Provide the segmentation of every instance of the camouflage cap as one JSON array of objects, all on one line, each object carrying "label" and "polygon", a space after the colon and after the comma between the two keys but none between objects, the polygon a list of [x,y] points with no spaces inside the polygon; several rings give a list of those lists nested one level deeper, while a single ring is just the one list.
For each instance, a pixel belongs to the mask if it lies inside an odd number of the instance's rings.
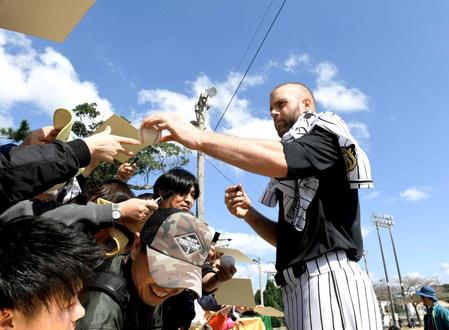
[{"label": "camouflage cap", "polygon": [[149,270],[155,282],[162,287],[173,288],[185,288],[194,291],[200,298],[202,291],[202,267],[207,257],[211,246],[212,234],[206,223],[190,214],[179,209],[162,209],[155,212],[146,222],[140,234],[141,240],[146,246]]}]

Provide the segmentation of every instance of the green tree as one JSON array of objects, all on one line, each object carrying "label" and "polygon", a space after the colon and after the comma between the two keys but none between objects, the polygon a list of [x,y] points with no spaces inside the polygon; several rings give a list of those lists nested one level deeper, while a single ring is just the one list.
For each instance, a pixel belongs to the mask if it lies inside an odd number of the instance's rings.
[{"label": "green tree", "polygon": [[[162,173],[174,167],[179,167],[188,164],[189,160],[188,156],[190,152],[185,148],[178,145],[167,143],[159,143],[159,144],[142,149],[134,158],[137,167],[136,174],[142,177],[144,183],[131,186],[135,189],[147,189],[152,187],[149,185],[150,175]],[[97,119],[100,114],[95,103],[84,103],[76,106],[72,111],[76,117],[72,130],[75,134],[81,138],[89,136],[104,122]],[[105,181],[114,177],[120,164],[117,160],[112,163],[106,163],[102,162],[89,176],[86,182],[86,191],[92,190],[98,187]],[[0,136],[10,139],[16,142],[22,141],[30,132],[29,124],[27,120],[22,120],[18,129],[10,128],[0,128]]]},{"label": "green tree", "polygon": [[[160,143],[154,146],[149,146],[141,150],[133,159],[136,165],[136,175],[140,175],[143,179],[143,184],[132,185],[132,189],[148,189],[152,187],[149,185],[150,175],[154,173],[162,173],[173,167],[178,167],[186,165],[188,161],[189,150],[174,144],[164,143]],[[96,103],[84,103],[75,107],[73,111],[78,119],[74,123],[73,129],[74,133],[81,137],[86,137],[91,135],[103,122],[96,119],[100,113],[96,108]],[[117,160],[112,163],[102,163],[90,174],[86,183],[86,190],[89,191],[96,188],[106,180],[112,179],[116,173],[120,164]]]},{"label": "green tree", "polygon": [[23,140],[30,132],[30,128],[29,124],[27,120],[22,120],[20,124],[18,129],[10,128],[12,127],[6,128],[0,128],[0,136],[15,141],[13,142],[18,142]]},{"label": "green tree", "polygon": [[[281,288],[277,287],[273,280],[268,279],[266,285],[265,289],[263,293],[264,303],[265,306],[269,306],[281,311],[283,310],[283,305]],[[271,320],[272,327],[279,327],[284,325],[285,323],[283,318],[278,318],[272,317]],[[258,305],[261,303],[260,296],[260,290],[257,290],[255,294],[255,300]]]}]

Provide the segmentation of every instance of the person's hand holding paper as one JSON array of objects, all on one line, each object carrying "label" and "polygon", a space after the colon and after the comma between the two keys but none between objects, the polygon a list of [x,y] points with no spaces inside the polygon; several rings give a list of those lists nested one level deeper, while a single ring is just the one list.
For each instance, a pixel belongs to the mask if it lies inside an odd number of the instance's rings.
[{"label": "person's hand holding paper", "polygon": [[91,162],[100,161],[112,162],[114,158],[117,158],[120,154],[128,158],[133,156],[134,152],[132,151],[133,147],[140,144],[140,141],[134,138],[127,137],[116,135],[111,135],[111,127],[106,126],[105,130],[97,134],[91,136],[84,139],[84,141],[87,145],[91,153]]},{"label": "person's hand holding paper", "polygon": [[[111,134],[118,136],[134,139],[140,142],[137,144],[127,146],[128,150],[136,154],[145,147],[158,143],[160,140],[160,133],[156,129],[149,127],[138,129],[136,128],[125,119],[117,115],[113,115],[107,120],[96,130],[95,134],[96,134],[105,130],[108,125],[111,129]],[[114,158],[122,163],[127,161],[132,156],[122,153],[118,153]]]}]

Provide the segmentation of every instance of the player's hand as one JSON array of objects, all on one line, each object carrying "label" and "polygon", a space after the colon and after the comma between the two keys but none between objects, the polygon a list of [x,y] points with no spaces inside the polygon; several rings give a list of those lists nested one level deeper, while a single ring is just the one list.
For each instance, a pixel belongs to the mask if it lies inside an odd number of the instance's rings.
[{"label": "player's hand", "polygon": [[158,208],[158,204],[152,200],[146,200],[135,198],[133,198],[126,201],[119,203],[120,210],[121,214],[120,222],[133,232],[140,232],[145,222],[154,212]]},{"label": "player's hand", "polygon": [[174,113],[161,113],[146,117],[143,121],[141,125],[142,128],[154,128],[161,132],[166,129],[169,133],[161,136],[161,142],[175,141],[180,143],[190,149],[197,150],[201,144],[201,140],[204,134],[204,131],[202,131],[190,123],[181,118],[180,116]]},{"label": "player's hand", "polygon": [[110,125],[103,132],[90,136],[84,139],[84,141],[87,145],[90,151],[91,155],[91,161],[97,160],[102,161],[108,162],[112,162],[114,158],[118,153],[122,153],[128,156],[132,156],[135,154],[131,151],[125,149],[126,144],[136,145],[140,144],[140,141],[135,139],[110,134],[111,130]]},{"label": "player's hand", "polygon": [[217,280],[221,281],[219,282],[224,282],[230,280],[236,272],[238,270],[234,267],[236,266],[223,267],[219,262],[217,262],[214,264],[214,268]]},{"label": "player's hand", "polygon": [[230,213],[237,217],[242,218],[246,217],[251,207],[251,201],[246,194],[243,189],[242,185],[235,185],[228,187],[225,191],[225,203]]},{"label": "player's hand", "polygon": [[60,131],[56,129],[52,126],[46,126],[31,132],[29,135],[25,137],[21,145],[22,146],[26,146],[40,144],[48,143],[54,141],[59,132]]}]

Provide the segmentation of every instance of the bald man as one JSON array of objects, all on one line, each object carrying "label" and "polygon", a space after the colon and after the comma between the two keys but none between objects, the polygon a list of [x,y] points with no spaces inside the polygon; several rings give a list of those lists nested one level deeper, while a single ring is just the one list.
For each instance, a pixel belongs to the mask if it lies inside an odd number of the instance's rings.
[{"label": "bald man", "polygon": [[358,194],[358,188],[370,188],[372,184],[370,167],[368,159],[351,134],[342,119],[333,113],[317,113],[313,95],[308,87],[300,83],[285,83],[274,88],[270,96],[270,113],[281,141],[274,141],[239,138],[200,130],[173,114],[158,114],[147,117],[142,124],[143,127],[153,127],[170,132],[161,139],[167,141],[174,140],[193,150],[198,150],[245,170],[271,177],[268,187],[261,197],[261,202],[272,207],[279,205],[278,222],[268,219],[251,206],[251,202],[240,185],[227,188],[225,194],[225,203],[232,214],[243,219],[265,240],[276,247],[277,253],[276,265],[277,271],[276,282],[282,287],[285,317],[289,329],[382,329],[378,305],[369,279],[357,264],[363,253]]}]

